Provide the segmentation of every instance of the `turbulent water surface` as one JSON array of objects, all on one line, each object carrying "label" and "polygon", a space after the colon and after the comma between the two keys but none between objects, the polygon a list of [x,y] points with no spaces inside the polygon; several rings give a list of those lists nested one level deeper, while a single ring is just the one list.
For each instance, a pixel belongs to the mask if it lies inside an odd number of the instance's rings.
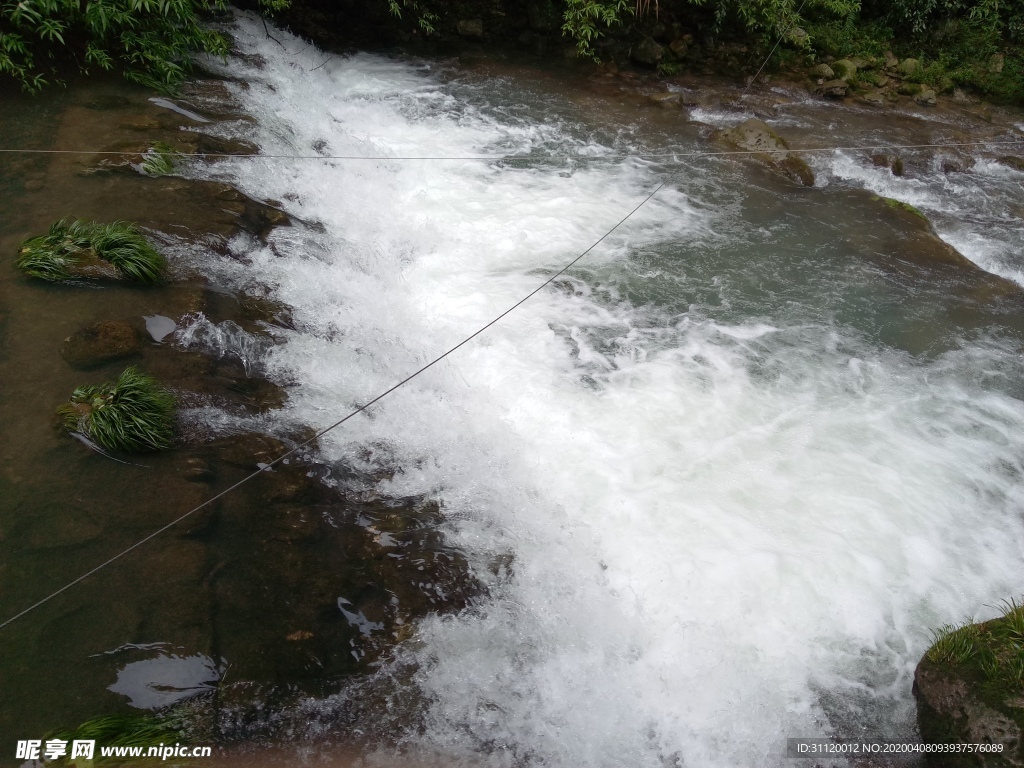
[{"label": "turbulent water surface", "polygon": [[[257,197],[277,199],[303,224],[277,231],[268,247],[237,241],[246,263],[223,259],[207,267],[238,286],[267,285],[295,310],[296,323],[261,360],[272,377],[291,385],[287,417],[322,426],[401,379],[498,314],[595,241],[662,181],[666,187],[573,270],[481,337],[322,441],[326,459],[356,461],[361,445],[386,445],[403,469],[384,490],[438,498],[449,520],[448,537],[465,551],[489,587],[485,598],[464,615],[425,621],[395,656],[416,671],[403,683],[420,703],[414,722],[381,723],[382,738],[455,758],[474,756],[489,765],[724,766],[767,764],[781,760],[786,737],[836,734],[913,737],[912,671],[936,626],[979,614],[1018,589],[1022,563],[1021,476],[1024,438],[1019,329],[987,321],[959,321],[938,289],[893,276],[857,254],[870,246],[874,221],[843,194],[861,187],[912,202],[929,213],[946,239],[988,269],[1019,276],[1021,174],[984,160],[956,178],[925,167],[901,180],[855,151],[814,156],[818,189],[795,189],[735,160],[691,159],[683,163],[601,157],[636,150],[665,152],[702,146],[695,124],[642,127],[527,77],[488,78],[364,55],[329,60],[296,40],[268,41],[260,28],[242,20],[236,32],[243,53],[225,68],[250,86],[238,96],[258,122],[243,131],[269,155],[374,156],[382,160],[237,160],[209,170]],[[820,106],[794,104],[781,123],[829,139],[857,138],[821,130]],[[571,153],[595,158],[536,163],[402,158]],[[504,553],[512,564],[495,576],[489,566]]]}]

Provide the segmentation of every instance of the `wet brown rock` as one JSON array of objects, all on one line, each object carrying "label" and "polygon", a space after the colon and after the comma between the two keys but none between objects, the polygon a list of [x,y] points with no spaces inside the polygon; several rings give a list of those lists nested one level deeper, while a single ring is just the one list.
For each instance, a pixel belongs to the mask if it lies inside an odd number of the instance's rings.
[{"label": "wet brown rock", "polygon": [[61,346],[60,352],[63,358],[73,367],[81,369],[90,369],[112,361],[129,357],[141,353],[141,342],[138,332],[129,324],[122,321],[105,321],[85,327],[65,339]]},{"label": "wet brown rock", "polygon": [[790,151],[787,142],[766,123],[755,119],[749,119],[732,128],[719,131],[714,134],[717,139],[743,151],[751,152],[753,158],[767,165],[777,172],[806,186],[814,186],[814,173],[804,160]]},{"label": "wet brown rock", "polygon": [[999,158],[1000,163],[1016,170],[1024,172],[1024,158],[1006,155]]},{"label": "wet brown rock", "polygon": [[815,93],[831,98],[842,98],[846,96],[849,90],[849,84],[843,80],[837,79],[832,79],[819,84],[815,88]]}]

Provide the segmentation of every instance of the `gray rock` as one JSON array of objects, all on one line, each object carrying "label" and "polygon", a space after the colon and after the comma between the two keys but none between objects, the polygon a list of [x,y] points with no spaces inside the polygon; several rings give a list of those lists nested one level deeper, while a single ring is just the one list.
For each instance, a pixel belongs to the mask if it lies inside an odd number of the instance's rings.
[{"label": "gray rock", "polygon": [[753,153],[753,157],[785,176],[806,186],[813,186],[815,180],[813,171],[803,159],[789,151],[787,142],[767,124],[757,119],[748,119],[739,125],[715,133],[716,138],[741,150]]},{"label": "gray rock", "polygon": [[471,20],[461,20],[457,22],[457,31],[460,36],[467,37],[482,38],[484,33],[483,24],[482,20],[476,19]]},{"label": "gray rock", "polygon": [[936,104],[936,94],[934,90],[930,89],[924,89],[916,95],[914,97],[915,102],[922,105],[933,106]]},{"label": "gray rock", "polygon": [[75,368],[84,369],[94,368],[108,362],[133,356],[141,352],[141,345],[139,337],[135,329],[124,321],[106,321],[84,327],[64,340],[61,345],[60,352],[63,358]]},{"label": "gray rock", "polygon": [[883,94],[877,91],[873,91],[863,95],[863,101],[874,106],[885,106],[885,99]]},{"label": "gray rock", "polygon": [[664,48],[652,38],[645,38],[641,43],[633,47],[630,52],[631,58],[638,63],[653,67],[659,63],[664,55]]}]

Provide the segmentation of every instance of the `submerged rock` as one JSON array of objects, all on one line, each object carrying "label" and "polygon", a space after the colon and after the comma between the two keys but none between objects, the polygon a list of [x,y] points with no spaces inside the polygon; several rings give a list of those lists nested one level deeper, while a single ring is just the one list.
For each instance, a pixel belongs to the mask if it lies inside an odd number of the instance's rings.
[{"label": "submerged rock", "polygon": [[81,369],[93,368],[108,362],[133,356],[141,352],[141,345],[138,333],[130,324],[122,321],[106,321],[84,327],[64,340],[60,350],[61,356],[73,367]]},{"label": "submerged rock", "polygon": [[751,118],[735,127],[719,131],[714,135],[717,139],[744,151],[751,152],[751,156],[785,176],[806,186],[813,186],[815,180],[813,171],[804,160],[789,150],[788,143],[768,125],[762,121]]},{"label": "submerged rock", "polygon": [[678,108],[682,106],[683,99],[681,94],[672,92],[664,92],[649,95],[648,99],[651,103],[664,108]]}]

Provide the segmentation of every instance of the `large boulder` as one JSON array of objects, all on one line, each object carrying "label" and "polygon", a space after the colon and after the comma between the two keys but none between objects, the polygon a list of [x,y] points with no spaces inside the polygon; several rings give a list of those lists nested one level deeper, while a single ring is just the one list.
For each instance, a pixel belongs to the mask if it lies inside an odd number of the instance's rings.
[{"label": "large boulder", "polygon": [[941,630],[915,671],[914,691],[922,740],[929,744],[965,743],[985,745],[988,750],[968,755],[931,754],[927,763],[931,766],[983,766],[987,768],[1017,768],[1024,765],[1024,681],[1021,676],[1024,660],[1021,644],[1024,640],[1024,608],[1012,602],[1003,617],[986,622]]},{"label": "large boulder", "polygon": [[813,186],[815,180],[813,171],[803,159],[789,150],[788,143],[768,125],[762,121],[751,118],[734,127],[716,132],[715,137],[719,140],[740,150],[752,153],[753,157],[785,176],[806,186]]}]

